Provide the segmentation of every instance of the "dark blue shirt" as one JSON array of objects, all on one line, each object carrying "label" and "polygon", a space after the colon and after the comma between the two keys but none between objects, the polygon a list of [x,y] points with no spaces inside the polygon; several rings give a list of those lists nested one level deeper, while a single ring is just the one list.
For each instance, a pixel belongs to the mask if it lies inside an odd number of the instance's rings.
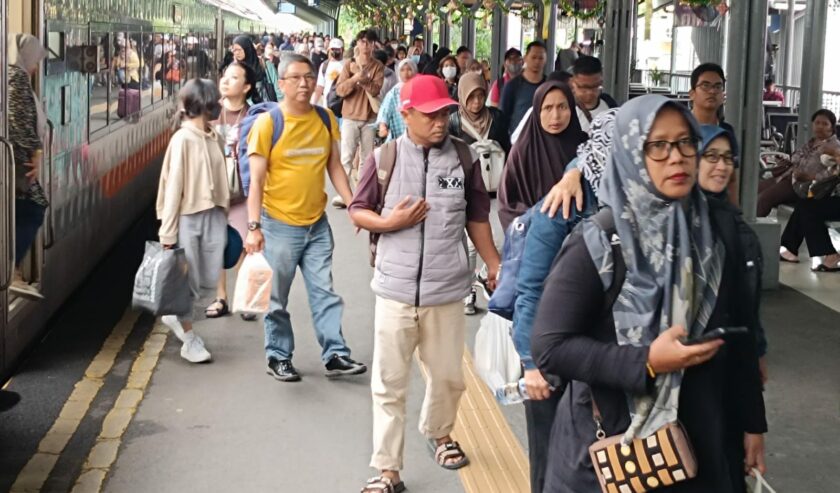
[{"label": "dark blue shirt", "polygon": [[511,135],[518,126],[528,109],[532,107],[534,95],[537,89],[545,80],[544,75],[540,82],[535,84],[530,82],[520,75],[504,84],[499,107],[504,115],[508,116],[508,134]]}]

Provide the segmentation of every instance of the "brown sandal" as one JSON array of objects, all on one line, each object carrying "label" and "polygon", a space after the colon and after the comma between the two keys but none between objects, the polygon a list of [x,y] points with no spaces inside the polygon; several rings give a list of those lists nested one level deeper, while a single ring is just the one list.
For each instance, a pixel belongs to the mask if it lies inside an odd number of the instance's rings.
[{"label": "brown sandal", "polygon": [[401,481],[397,484],[393,484],[392,480],[385,476],[378,476],[369,479],[366,484],[361,490],[361,493],[401,493],[406,491],[405,483]]},{"label": "brown sandal", "polygon": [[[469,464],[469,460],[457,441],[450,441],[437,446],[435,440],[430,440],[429,443],[434,452],[434,456],[437,463],[442,467],[449,470],[456,470],[464,467]],[[453,459],[458,459],[453,463],[447,462]]]}]

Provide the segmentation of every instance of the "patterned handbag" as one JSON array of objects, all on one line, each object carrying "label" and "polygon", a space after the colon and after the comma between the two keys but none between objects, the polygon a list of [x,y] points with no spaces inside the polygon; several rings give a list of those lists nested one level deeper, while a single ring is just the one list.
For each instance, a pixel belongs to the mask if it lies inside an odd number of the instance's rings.
[{"label": "patterned handbag", "polygon": [[597,405],[592,395],[593,418],[597,428],[596,435],[597,441],[589,447],[590,456],[603,493],[642,493],[687,480],[695,477],[697,473],[697,464],[691,444],[683,427],[678,421],[665,425],[645,439],[635,438],[629,446],[622,445],[623,434],[607,437],[601,425],[602,419]]}]

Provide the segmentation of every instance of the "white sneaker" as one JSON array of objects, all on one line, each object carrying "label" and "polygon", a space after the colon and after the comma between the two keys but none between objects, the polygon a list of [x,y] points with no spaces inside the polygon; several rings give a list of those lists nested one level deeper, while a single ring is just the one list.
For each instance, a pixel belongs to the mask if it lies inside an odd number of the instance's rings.
[{"label": "white sneaker", "polygon": [[14,280],[9,288],[11,292],[21,297],[33,300],[41,300],[45,298],[34,285],[29,284],[22,280]]},{"label": "white sneaker", "polygon": [[338,196],[333,197],[333,198],[331,202],[332,206],[333,206],[340,209],[346,208],[347,206],[341,196],[336,195]]},{"label": "white sneaker", "polygon": [[186,342],[185,333],[181,324],[178,320],[176,316],[172,315],[165,315],[161,317],[161,322],[168,327],[177,338],[182,342]]},{"label": "white sneaker", "polygon": [[193,331],[191,331],[185,335],[185,341],[181,349],[181,357],[186,360],[192,363],[199,363],[206,362],[211,360],[211,354],[206,349],[203,340]]},{"label": "white sneaker", "polygon": [[476,314],[476,290],[473,286],[469,295],[465,298],[464,303],[464,315],[472,315]]}]

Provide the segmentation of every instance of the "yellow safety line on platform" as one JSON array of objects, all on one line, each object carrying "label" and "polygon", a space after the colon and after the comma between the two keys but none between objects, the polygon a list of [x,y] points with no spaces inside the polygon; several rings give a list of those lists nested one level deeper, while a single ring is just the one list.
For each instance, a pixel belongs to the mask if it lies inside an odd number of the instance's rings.
[{"label": "yellow safety line on platform", "polygon": [[134,327],[139,313],[127,311],[104,342],[99,352],[90,363],[83,376],[76,384],[53,425],[40,442],[37,451],[19,473],[10,491],[14,493],[40,491],[48,478],[66,445],[78,428],[103,384],[104,379],[111,370],[116,358]]},{"label": "yellow safety line on platform", "polygon": [[[462,397],[455,427],[452,434],[453,439],[457,440],[470,460],[470,465],[459,470],[459,475],[466,493],[530,493],[529,463],[519,442],[511,429],[489,389],[476,373],[470,351],[465,347],[463,366],[466,390]],[[424,378],[428,378],[425,368],[417,360]]]},{"label": "yellow safety line on platform", "polygon": [[158,362],[160,354],[166,343],[168,329],[158,321],[148,336],[141,352],[134,361],[125,386],[102,423],[102,429],[82,468],[81,473],[73,488],[72,493],[100,492],[110,468],[116,460],[123,436],[144,396],[145,391]]}]

